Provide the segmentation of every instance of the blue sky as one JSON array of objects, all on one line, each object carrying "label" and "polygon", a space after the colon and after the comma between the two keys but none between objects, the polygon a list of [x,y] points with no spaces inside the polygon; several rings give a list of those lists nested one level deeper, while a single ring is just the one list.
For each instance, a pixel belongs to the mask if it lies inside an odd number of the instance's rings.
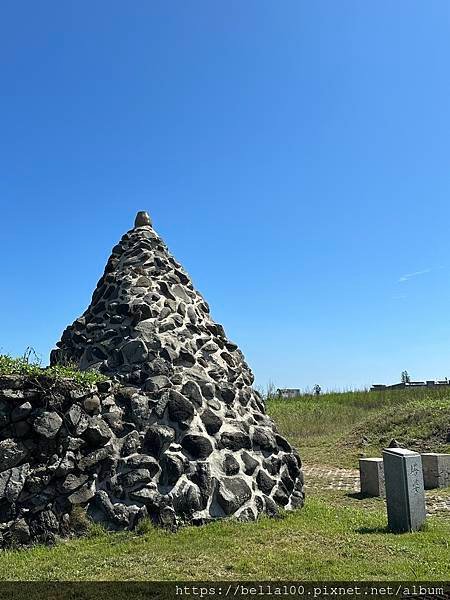
[{"label": "blue sky", "polygon": [[243,350],[260,386],[302,387],[347,388],[398,380],[403,368],[417,379],[450,376],[450,201],[450,4],[445,0],[422,1],[292,0],[171,1],[10,2],[2,2],[0,25],[1,54],[0,137],[1,351],[19,355],[31,345],[46,359],[65,326],[85,310],[112,247],[132,224],[136,210],[149,210],[156,228],[209,302],[214,316]]}]

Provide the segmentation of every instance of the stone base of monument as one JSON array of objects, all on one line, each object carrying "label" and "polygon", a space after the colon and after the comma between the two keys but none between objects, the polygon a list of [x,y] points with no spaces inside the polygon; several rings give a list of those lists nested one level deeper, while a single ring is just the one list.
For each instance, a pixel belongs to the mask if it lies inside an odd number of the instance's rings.
[{"label": "stone base of monument", "polygon": [[[285,439],[275,431],[268,417],[261,414],[257,426],[246,431],[231,428],[230,421],[213,420],[213,409],[203,411],[200,416],[208,425],[216,425],[216,433],[192,433],[175,420],[181,412],[181,393],[168,396],[163,420],[155,415],[159,405],[150,394],[137,387],[125,386],[113,380],[99,382],[89,387],[81,387],[72,379],[51,380],[47,378],[44,369],[40,375],[29,377],[18,375],[0,375],[0,549],[31,544],[52,543],[58,538],[76,535],[79,531],[77,514],[85,515],[110,530],[132,530],[146,516],[157,526],[174,529],[185,524],[201,524],[220,518],[255,520],[263,515],[276,516],[281,508],[292,509],[303,505],[303,476],[300,458]],[[188,398],[183,400],[185,421]]]},{"label": "stone base of monument", "polygon": [[360,483],[360,488],[361,494],[371,496],[385,496],[384,470],[382,458],[365,458],[363,459],[359,459]]},{"label": "stone base of monument", "polygon": [[424,483],[425,489],[429,489],[440,488],[450,486],[450,454],[434,453],[424,453],[422,456],[422,462]]},{"label": "stone base of monument", "polygon": [[421,528],[426,518],[424,484],[422,470],[422,462],[420,454],[403,448],[390,448],[383,450],[383,455],[388,523],[389,529],[394,532],[402,532],[415,531]]}]

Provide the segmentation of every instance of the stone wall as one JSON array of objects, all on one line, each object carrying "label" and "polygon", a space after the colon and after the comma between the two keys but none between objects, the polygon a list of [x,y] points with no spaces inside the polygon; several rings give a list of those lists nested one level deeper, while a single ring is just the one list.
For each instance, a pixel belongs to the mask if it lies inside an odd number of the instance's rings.
[{"label": "stone wall", "polygon": [[[44,372],[41,377],[0,376],[0,543],[2,547],[33,542],[52,542],[56,537],[69,535],[75,529],[71,517],[73,507],[82,506],[94,521],[100,522],[110,529],[131,529],[144,516],[150,517],[154,523],[172,528],[184,523],[200,524],[213,519],[231,515],[244,519],[256,519],[262,512],[273,516],[280,507],[292,508],[303,504],[303,479],[299,457],[284,438],[277,433],[271,421],[263,412],[245,409],[250,398],[240,395],[224,406],[212,397],[203,403],[198,400],[196,386],[188,386],[183,394],[172,389],[149,392],[138,387],[107,380],[84,390],[72,380],[54,381],[46,378]],[[233,425],[230,413],[236,417]]]}]

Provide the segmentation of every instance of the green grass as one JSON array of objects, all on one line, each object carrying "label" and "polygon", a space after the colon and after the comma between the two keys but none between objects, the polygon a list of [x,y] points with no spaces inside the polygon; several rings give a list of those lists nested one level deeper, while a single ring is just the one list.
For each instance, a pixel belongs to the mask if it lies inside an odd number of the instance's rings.
[{"label": "green grass", "polygon": [[29,580],[219,580],[262,579],[327,580],[442,580],[448,578],[450,521],[430,519],[425,531],[409,534],[397,535],[385,532],[386,520],[383,503],[375,500],[359,508],[357,500],[347,499],[355,505],[342,505],[325,495],[318,498],[311,498],[303,510],[296,511],[279,520],[261,519],[258,523],[217,522],[199,528],[187,527],[174,534],[149,527],[140,535],[131,532],[110,534],[98,530],[95,536],[59,543],[55,548],[37,547],[28,550],[4,552],[0,557],[0,579]]},{"label": "green grass", "polygon": [[320,396],[305,396],[292,399],[270,399],[267,404],[268,411],[280,429],[297,448],[305,461],[333,466],[357,468],[359,456],[381,456],[382,449],[394,438],[407,447],[421,451],[450,451],[447,435],[450,427],[450,389],[433,389],[419,388],[414,390],[390,390],[383,392],[361,391],[325,394]]},{"label": "green grass", "polygon": [[32,360],[27,354],[23,357],[15,358],[8,355],[0,354],[0,376],[20,375],[30,378],[40,379],[44,378],[51,381],[59,381],[70,380],[82,386],[89,386],[100,381],[105,381],[107,377],[95,371],[90,370],[80,371],[76,365],[57,365],[43,368],[37,359]]}]

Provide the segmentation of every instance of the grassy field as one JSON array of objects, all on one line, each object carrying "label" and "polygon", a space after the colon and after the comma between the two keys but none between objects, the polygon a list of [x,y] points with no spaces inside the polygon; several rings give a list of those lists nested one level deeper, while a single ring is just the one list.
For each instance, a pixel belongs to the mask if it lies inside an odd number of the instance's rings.
[{"label": "grassy field", "polygon": [[359,456],[381,456],[382,449],[394,438],[406,447],[420,451],[431,451],[450,452],[450,441],[446,439],[450,431],[450,389],[433,389],[420,388],[413,390],[391,390],[383,392],[372,392],[362,391],[326,394],[319,396],[305,396],[289,400],[271,399],[267,402],[268,411],[280,429],[299,450],[304,462],[333,466],[357,468]]},{"label": "grassy field", "polygon": [[[416,533],[397,535],[388,532],[385,505],[382,499],[364,499],[344,491],[313,490],[302,510],[289,513],[282,519],[262,519],[256,523],[216,522],[199,528],[187,527],[173,534],[147,526],[140,531],[109,534],[97,526],[93,527],[88,537],[61,542],[53,548],[37,547],[27,550],[7,551],[0,554],[0,580],[256,580],[260,579],[323,580],[448,580],[450,576],[450,516],[429,516],[424,530]],[[298,447],[305,463],[357,467],[357,454],[379,455],[382,447],[393,437],[405,444],[422,449],[449,450],[446,439],[450,413],[448,392],[417,390],[414,394],[401,392],[381,393],[356,392],[268,402],[268,410],[277,422],[281,431]],[[439,491],[439,495],[450,498],[450,489]],[[360,443],[364,435],[367,439],[365,445]]]},{"label": "grassy field", "polygon": [[63,542],[52,548],[39,547],[29,550],[4,552],[0,557],[0,578],[18,580],[247,580],[255,579],[332,580],[437,580],[449,579],[450,522],[438,518],[430,519],[425,531],[412,534],[394,535],[385,531],[386,521],[383,503],[377,500],[358,502],[349,498],[343,506],[337,493],[320,497],[310,498],[304,509],[293,512],[279,520],[263,519],[256,523],[218,522],[198,528],[187,527],[174,534],[152,528],[142,535],[131,533],[109,534],[98,532],[89,538]]}]

